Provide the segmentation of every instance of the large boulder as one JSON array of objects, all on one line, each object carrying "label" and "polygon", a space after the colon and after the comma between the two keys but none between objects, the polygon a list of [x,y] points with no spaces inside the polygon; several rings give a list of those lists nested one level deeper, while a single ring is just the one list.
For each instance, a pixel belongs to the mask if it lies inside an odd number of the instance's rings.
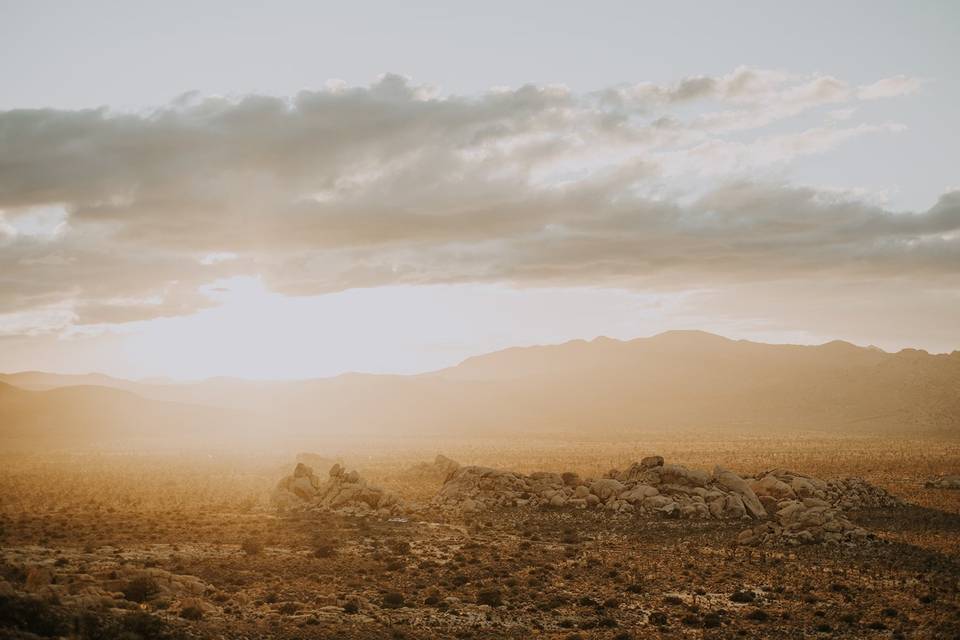
[{"label": "large boulder", "polygon": [[657,495],[659,494],[659,490],[653,486],[642,484],[637,484],[632,487],[622,492],[619,496],[620,499],[632,504],[633,503],[641,501],[645,498]]},{"label": "large boulder", "polygon": [[960,489],[960,475],[945,475],[929,480],[925,484],[926,488],[946,489],[955,490]]},{"label": "large boulder", "polygon": [[613,497],[619,496],[625,489],[625,485],[615,479],[600,479],[590,483],[590,491],[602,500],[605,501]]},{"label": "large boulder", "polygon": [[765,509],[748,483],[741,477],[731,471],[718,467],[715,468],[714,477],[719,485],[736,494],[742,501],[747,513],[755,518],[765,518],[767,514]]},{"label": "large boulder", "polygon": [[658,467],[660,479],[662,483],[688,486],[693,487],[703,487],[707,485],[711,479],[709,474],[705,471],[697,469],[689,469],[683,466],[675,464],[665,464]]},{"label": "large boulder", "polygon": [[758,497],[768,496],[776,500],[797,498],[797,494],[791,486],[772,475],[768,475],[750,484],[751,488]]},{"label": "large boulder", "polygon": [[665,461],[663,457],[658,455],[644,457],[639,464],[641,468],[647,469],[651,469],[657,467],[662,467]]}]

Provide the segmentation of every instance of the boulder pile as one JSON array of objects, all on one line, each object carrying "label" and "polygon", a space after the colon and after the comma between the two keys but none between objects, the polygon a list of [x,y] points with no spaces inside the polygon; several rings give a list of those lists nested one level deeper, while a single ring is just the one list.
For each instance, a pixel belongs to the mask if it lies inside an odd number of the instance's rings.
[{"label": "boulder pile", "polygon": [[850,477],[839,479],[823,480],[807,475],[783,469],[776,469],[758,474],[751,484],[752,488],[771,515],[783,508],[781,501],[812,498],[828,502],[830,505],[845,511],[868,508],[902,506],[902,501],[881,488],[875,486],[858,477]]},{"label": "boulder pile", "polygon": [[772,518],[768,522],[741,532],[737,544],[748,546],[771,544],[791,545],[825,543],[854,543],[872,539],[872,534],[854,524],[845,516],[844,512],[867,508],[903,506],[902,500],[858,477],[825,480],[783,469],[778,469],[758,474],[750,485]]},{"label": "boulder pile", "polygon": [[739,535],[737,541],[738,545],[751,546],[776,544],[797,545],[804,544],[861,542],[874,537],[864,529],[853,524],[840,509],[821,499],[808,497],[803,499],[791,499],[780,501],[778,509],[771,520],[743,531]]},{"label": "boulder pile", "polygon": [[374,515],[389,517],[403,512],[403,507],[397,496],[380,488],[367,484],[356,471],[348,471],[339,464],[334,464],[324,482],[309,466],[298,462],[293,474],[281,479],[271,497],[273,504],[281,509],[308,509],[337,512],[342,514],[359,516]]},{"label": "boulder pile", "polygon": [[960,489],[960,475],[947,475],[935,478],[926,482],[924,486],[927,488],[946,489],[950,489],[955,490]]},{"label": "boulder pile", "polygon": [[711,473],[665,462],[661,456],[650,456],[622,471],[613,470],[600,479],[582,478],[574,472],[561,473],[539,472],[527,475],[484,467],[469,466],[460,468],[451,473],[433,502],[442,508],[467,512],[493,507],[548,507],[583,509],[602,509],[615,513],[644,513],[686,518],[766,518],[766,511],[747,481],[734,473],[720,468]]},{"label": "boulder pile", "polygon": [[845,512],[865,508],[902,506],[901,500],[859,478],[849,478],[825,480],[783,469],[770,470],[751,477],[744,477],[718,466],[711,472],[667,463],[659,456],[649,456],[623,470],[612,470],[600,479],[580,478],[579,474],[540,472],[527,475],[484,467],[469,466],[453,469],[432,503],[442,509],[467,513],[494,507],[543,507],[604,510],[613,513],[634,513],[693,519],[719,519],[764,521],[740,533],[738,543],[743,545],[857,542],[873,537],[846,518]]}]

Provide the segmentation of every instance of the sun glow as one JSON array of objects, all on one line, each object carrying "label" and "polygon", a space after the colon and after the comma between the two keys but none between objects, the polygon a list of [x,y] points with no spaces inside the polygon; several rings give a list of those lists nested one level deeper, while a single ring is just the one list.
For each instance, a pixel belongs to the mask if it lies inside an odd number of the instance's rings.
[{"label": "sun glow", "polygon": [[[292,298],[268,291],[258,277],[239,277],[217,282],[203,289],[218,305],[189,316],[135,323],[123,338],[125,359],[138,375],[166,375],[179,378],[199,378],[222,375],[263,379],[299,378],[335,375],[348,371],[414,373],[449,366],[471,355],[516,344],[564,341],[583,336],[598,318],[607,317],[605,334],[630,338],[645,325],[658,324],[665,305],[676,305],[676,296],[645,295],[615,290],[536,289],[520,291],[497,286],[406,286],[359,289],[320,296]],[[573,315],[577,309],[593,309],[592,313]]]}]

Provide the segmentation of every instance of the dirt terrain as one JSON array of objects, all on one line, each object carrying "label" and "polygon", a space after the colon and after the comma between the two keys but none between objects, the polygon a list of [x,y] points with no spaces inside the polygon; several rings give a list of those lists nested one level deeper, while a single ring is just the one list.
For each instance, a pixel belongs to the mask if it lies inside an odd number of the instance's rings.
[{"label": "dirt terrain", "polygon": [[840,544],[738,546],[738,534],[757,521],[718,518],[682,519],[659,513],[539,506],[527,508],[496,506],[464,514],[431,505],[445,479],[430,471],[435,450],[395,447],[390,451],[342,451],[312,458],[315,465],[338,461],[404,501],[406,513],[358,516],[316,509],[277,510],[270,500],[279,480],[293,471],[293,455],[254,458],[113,455],[6,457],[0,472],[0,637],[149,638],[591,638],[859,637],[960,638],[960,491],[923,486],[931,479],[960,469],[960,445],[954,442],[811,438],[796,442],[755,439],[722,445],[703,437],[627,443],[525,443],[507,448],[486,442],[447,447],[442,451],[462,464],[489,465],[524,473],[565,470],[595,478],[654,453],[697,470],[720,465],[745,475],[783,466],[827,479],[856,475],[902,499],[904,506],[849,510],[843,515],[870,533],[870,540]]}]

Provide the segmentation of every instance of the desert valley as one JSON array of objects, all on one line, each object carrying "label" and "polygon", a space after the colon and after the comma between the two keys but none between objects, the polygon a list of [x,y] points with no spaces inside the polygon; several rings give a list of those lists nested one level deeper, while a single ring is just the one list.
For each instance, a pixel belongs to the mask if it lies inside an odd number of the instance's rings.
[{"label": "desert valley", "polygon": [[960,632],[960,441],[955,425],[960,412],[960,354],[892,353],[841,343],[807,347],[734,341],[701,332],[673,332],[631,341],[598,340],[496,352],[435,373],[413,376],[359,376],[272,384],[227,379],[179,384],[32,373],[4,374],[0,402],[3,430],[0,615],[8,623],[5,637],[156,638],[382,638],[901,637],[953,637]]},{"label": "desert valley", "polygon": [[960,3],[956,0],[595,0],[234,1],[230,0],[0,0],[0,640],[726,640],[960,640]]}]

